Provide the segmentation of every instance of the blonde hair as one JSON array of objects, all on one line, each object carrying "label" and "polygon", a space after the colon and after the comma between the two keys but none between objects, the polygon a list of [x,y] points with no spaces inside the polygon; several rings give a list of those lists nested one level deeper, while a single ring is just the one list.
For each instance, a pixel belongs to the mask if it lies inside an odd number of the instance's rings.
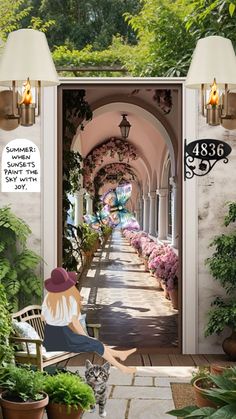
[{"label": "blonde hair", "polygon": [[57,310],[58,308],[63,317],[64,313],[63,297],[65,297],[68,311],[70,310],[71,306],[70,301],[70,297],[74,297],[77,303],[77,314],[79,315],[82,306],[80,293],[79,293],[78,289],[74,286],[72,286],[72,287],[65,291],[56,293],[54,292],[48,292],[45,299],[46,304],[48,308],[51,312],[53,317],[55,318]]}]

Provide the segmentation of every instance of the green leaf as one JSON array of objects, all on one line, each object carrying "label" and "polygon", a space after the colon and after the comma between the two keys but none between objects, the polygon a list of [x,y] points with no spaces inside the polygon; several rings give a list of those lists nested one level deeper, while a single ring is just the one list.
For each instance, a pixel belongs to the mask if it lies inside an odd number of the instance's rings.
[{"label": "green leaf", "polygon": [[229,11],[231,18],[233,16],[235,9],[236,6],[234,5],[236,4],[230,3],[229,7]]},{"label": "green leaf", "polygon": [[188,415],[187,418],[193,418],[191,417],[200,418],[207,418],[212,417],[209,415],[212,415],[215,411],[215,409],[211,407],[204,407],[197,409]]},{"label": "green leaf", "polygon": [[221,407],[221,408],[216,410],[210,417],[212,419],[236,419],[236,404],[231,404]]},{"label": "green leaf", "polygon": [[196,411],[197,407],[198,406],[188,406],[186,407],[181,409],[177,409],[166,412],[167,414],[178,417],[185,417],[192,413],[192,412]]}]

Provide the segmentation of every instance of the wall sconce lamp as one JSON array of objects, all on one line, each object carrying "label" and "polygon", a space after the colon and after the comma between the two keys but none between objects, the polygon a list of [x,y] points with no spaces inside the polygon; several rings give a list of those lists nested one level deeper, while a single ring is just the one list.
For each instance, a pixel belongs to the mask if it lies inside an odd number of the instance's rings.
[{"label": "wall sconce lamp", "polygon": [[32,126],[35,122],[35,117],[40,115],[41,99],[41,87],[54,86],[59,84],[57,73],[51,56],[46,37],[42,32],[31,29],[20,29],[9,34],[0,62],[0,86],[9,86],[9,90],[0,91],[0,128],[7,130],[15,129],[19,124],[25,126]]},{"label": "wall sconce lamp", "polygon": [[219,36],[209,36],[198,41],[194,51],[190,67],[186,79],[185,86],[194,89],[200,89],[201,93],[201,111],[203,116],[206,116],[207,123],[210,125],[217,125],[222,124],[225,128],[230,129],[236,128],[236,94],[229,91],[236,88],[236,58],[232,44],[229,39]]},{"label": "wall sconce lamp", "polygon": [[131,125],[127,119],[127,114],[122,114],[122,119],[119,125],[120,130],[122,138],[126,140],[128,138],[131,126]]}]

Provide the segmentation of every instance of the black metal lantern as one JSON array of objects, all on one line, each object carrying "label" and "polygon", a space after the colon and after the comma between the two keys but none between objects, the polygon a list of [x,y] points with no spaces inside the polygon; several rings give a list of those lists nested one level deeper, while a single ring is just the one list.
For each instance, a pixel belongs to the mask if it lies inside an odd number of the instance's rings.
[{"label": "black metal lantern", "polygon": [[123,139],[127,139],[129,135],[130,127],[131,129],[131,124],[129,122],[126,118],[127,114],[122,114],[122,120],[119,125],[121,133],[121,135]]}]

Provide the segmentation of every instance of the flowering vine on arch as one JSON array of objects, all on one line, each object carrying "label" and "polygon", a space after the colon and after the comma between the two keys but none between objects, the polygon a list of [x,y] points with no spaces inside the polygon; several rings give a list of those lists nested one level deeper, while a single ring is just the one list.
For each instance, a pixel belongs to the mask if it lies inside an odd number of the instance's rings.
[{"label": "flowering vine on arch", "polygon": [[84,188],[93,195],[94,193],[94,172],[98,167],[102,165],[104,161],[104,157],[108,157],[116,159],[120,162],[126,161],[127,163],[131,160],[136,160],[139,156],[135,147],[127,141],[116,138],[112,138],[94,148],[87,156],[84,160],[83,173]]},{"label": "flowering vine on arch", "polygon": [[106,183],[119,183],[117,184],[128,183],[133,181],[137,181],[137,177],[136,175],[129,164],[125,163],[112,163],[104,166],[97,172],[94,178],[94,183],[93,181],[95,192],[97,192],[98,194],[99,189]]}]

